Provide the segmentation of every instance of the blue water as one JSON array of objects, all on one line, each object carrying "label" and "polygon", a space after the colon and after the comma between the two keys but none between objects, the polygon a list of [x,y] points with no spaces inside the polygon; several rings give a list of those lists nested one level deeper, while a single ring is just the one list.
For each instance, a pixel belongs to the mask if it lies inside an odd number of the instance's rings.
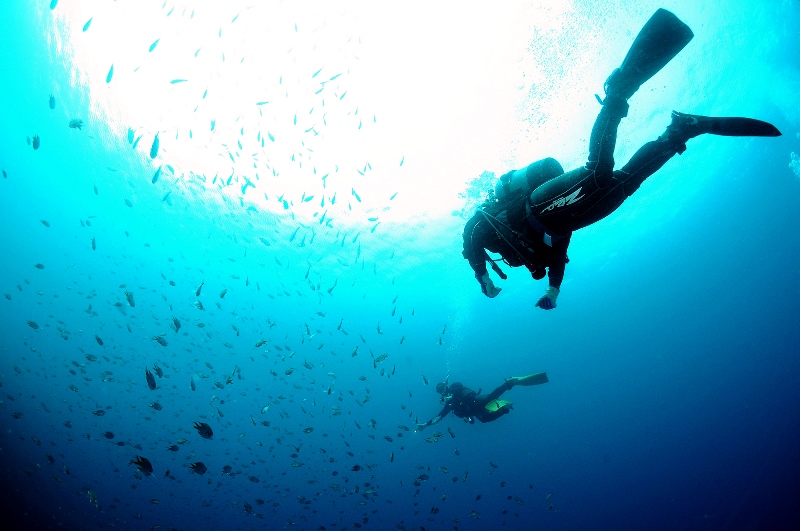
[{"label": "blue water", "polygon": [[[314,166],[277,162],[307,196],[290,190],[289,182],[264,178],[242,192],[244,170],[234,169],[232,186],[190,162],[210,148],[226,154],[220,142],[192,148],[187,123],[160,133],[160,152],[149,158],[156,125],[119,122],[125,115],[97,102],[136,81],[131,66],[117,63],[110,84],[106,64],[91,86],[62,41],[103,31],[102,15],[80,30],[101,3],[3,1],[0,12],[6,31],[0,58],[6,77],[0,88],[0,209],[3,225],[0,267],[0,420],[5,529],[346,529],[796,529],[800,524],[800,462],[797,450],[800,421],[800,171],[796,162],[800,148],[800,2],[665,2],[698,36],[671,65],[631,100],[631,115],[621,128],[617,161],[663,130],[670,108],[705,114],[740,114],[768,120],[784,133],[777,139],[697,138],[608,219],[575,233],[558,308],[547,313],[532,306],[546,286],[510,269],[500,297],[485,299],[460,253],[464,218],[448,211],[475,208],[467,182],[486,170],[501,173],[551,154],[571,168],[585,159],[586,140],[597,110],[593,96],[658,2],[571,2],[561,30],[548,29],[548,18],[534,21],[519,66],[572,50],[592,50],[592,84],[573,95],[558,64],[542,65],[551,78],[543,88],[524,84],[518,101],[482,101],[495,112],[519,117],[519,136],[497,156],[505,167],[476,167],[455,186],[442,170],[469,155],[445,143],[390,153],[392,172],[403,171],[406,195],[384,180],[356,201],[354,189],[369,189],[370,171],[331,172],[327,189]],[[549,384],[510,390],[514,411],[493,423],[469,425],[451,416],[420,433],[414,429],[441,409],[433,385],[446,377],[488,391],[510,376],[545,371]],[[163,24],[189,19],[183,4],[146,3]],[[330,123],[355,119],[339,93],[327,101]],[[419,208],[413,190],[453,206],[445,213]],[[80,8],[81,25],[65,29],[59,11]],[[151,460],[154,474],[145,477],[128,463],[138,455]],[[441,163],[434,172],[413,163],[424,151]],[[143,374],[157,364],[164,372],[151,392]],[[238,130],[237,117],[220,115],[219,129]],[[215,435],[203,440],[191,425],[206,421]],[[157,37],[141,27],[143,58]],[[135,151],[126,137],[128,126],[144,136]],[[326,141],[308,134],[307,145],[324,151]],[[353,89],[352,96],[369,108],[370,94]],[[448,128],[433,115],[420,128]],[[200,476],[187,466],[198,461],[209,470]],[[358,154],[383,147],[349,145]],[[87,124],[80,130],[67,127],[77,117]],[[247,64],[259,64],[259,51],[251,51]],[[279,141],[290,125],[272,128]],[[163,37],[153,53],[170,49]],[[25,141],[40,136],[39,150]]]}]

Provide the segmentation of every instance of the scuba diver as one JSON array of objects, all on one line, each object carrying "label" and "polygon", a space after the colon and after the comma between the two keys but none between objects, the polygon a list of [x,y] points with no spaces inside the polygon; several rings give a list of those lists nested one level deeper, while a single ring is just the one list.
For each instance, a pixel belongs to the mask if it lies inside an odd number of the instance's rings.
[{"label": "scuba diver", "polygon": [[421,431],[428,426],[436,424],[451,411],[458,417],[473,425],[476,419],[483,423],[493,421],[510,412],[513,404],[509,401],[498,399],[504,392],[517,385],[528,386],[543,384],[549,382],[545,372],[519,377],[511,377],[506,379],[504,383],[488,394],[481,394],[481,388],[476,392],[468,388],[459,382],[448,385],[447,381],[438,383],[435,391],[441,395],[440,402],[444,404],[443,409],[434,417],[423,424],[417,424],[417,430]]},{"label": "scuba diver", "polygon": [[[685,47],[694,36],[690,28],[669,11],[660,8],[643,27],[619,68],[613,71],[604,84],[605,99],[595,96],[602,107],[591,132],[588,160],[585,166],[566,173],[555,159],[547,158],[501,176],[494,192],[490,191],[489,198],[466,224],[463,235],[463,255],[468,261],[485,295],[492,298],[500,293],[487,272],[486,261],[502,279],[508,278],[495,262],[502,261],[511,267],[526,266],[536,281],[548,274],[549,286],[535,306],[547,310],[555,308],[568,259],[567,252],[572,232],[597,222],[613,212],[636,191],[645,179],[654,173],[675,155],[685,152],[687,141],[701,134],[773,137],[782,135],[773,125],[759,120],[735,117],[708,117],[672,112],[671,123],[659,138],[642,146],[624,167],[615,171],[613,158],[618,126],[629,110],[628,99]],[[486,250],[501,254],[501,259],[491,259]]]}]

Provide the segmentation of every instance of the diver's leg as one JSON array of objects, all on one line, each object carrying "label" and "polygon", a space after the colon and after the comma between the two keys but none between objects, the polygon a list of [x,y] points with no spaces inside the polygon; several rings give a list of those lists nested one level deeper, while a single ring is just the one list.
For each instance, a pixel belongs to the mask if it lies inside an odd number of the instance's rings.
[{"label": "diver's leg", "polygon": [[561,174],[548,180],[534,189],[530,196],[531,215],[554,235],[566,235],[577,228],[570,214],[578,202],[590,203],[606,194],[606,189],[613,186],[613,171],[614,161],[613,154],[616,142],[618,128],[622,118],[627,115],[628,107],[627,101],[612,91],[606,98],[594,125],[590,136],[588,161],[585,167]]},{"label": "diver's leg", "polygon": [[571,226],[576,230],[592,224],[606,217],[615,211],[629,197],[636,191],[645,179],[652,175],[676,154],[681,153],[685,150],[685,144],[670,136],[669,129],[659,139],[647,143],[638,150],[624,167],[612,173],[612,177],[606,187],[595,194],[592,201],[585,204],[580,209],[576,208],[569,212]]},{"label": "diver's leg", "polygon": [[746,118],[717,118],[689,115],[673,112],[671,123],[659,138],[642,146],[624,167],[613,173],[605,186],[601,187],[588,167],[571,171],[549,181],[535,190],[530,196],[531,214],[555,234],[562,234],[582,228],[599,221],[613,212],[636,191],[645,179],[652,175],[674,156],[685,152],[687,140],[703,134],[712,134],[726,136],[779,136],[780,132],[768,122]]},{"label": "diver's leg", "polygon": [[493,421],[511,412],[511,410],[507,407],[503,407],[495,411],[491,411],[485,410],[474,416],[474,418],[478,419],[480,422],[484,423]]},{"label": "diver's leg", "polygon": [[635,192],[643,181],[664,165],[668,160],[686,147],[668,128],[664,135],[640,148],[622,169],[612,172],[603,187],[599,186],[594,172],[587,168],[580,168],[564,174],[550,181],[532,193],[530,200],[532,214],[545,226],[557,234],[563,234],[591,225],[612,213],[623,203],[625,199]]},{"label": "diver's leg", "polygon": [[591,172],[596,184],[600,188],[605,188],[610,184],[614,165],[613,153],[615,148],[618,128],[621,121],[627,115],[628,103],[624,98],[616,95],[610,95],[603,101],[603,106],[596,120],[591,133],[589,144],[589,156],[585,168]]},{"label": "diver's leg", "polygon": [[634,193],[645,179],[654,173],[676,154],[682,154],[686,149],[686,142],[690,139],[703,134],[711,134],[723,136],[754,136],[773,137],[782,135],[772,124],[755,119],[735,117],[708,117],[684,114],[673,111],[671,122],[664,133],[657,140],[646,144],[636,152],[628,163],[618,172],[614,172],[614,180],[622,183],[624,192],[622,200]]},{"label": "diver's leg", "polygon": [[502,384],[487,395],[478,395],[476,398],[476,403],[478,403],[479,398],[482,402],[480,407],[485,407],[485,405],[492,401],[498,398],[506,391],[510,390],[513,386],[513,382],[507,380]]}]

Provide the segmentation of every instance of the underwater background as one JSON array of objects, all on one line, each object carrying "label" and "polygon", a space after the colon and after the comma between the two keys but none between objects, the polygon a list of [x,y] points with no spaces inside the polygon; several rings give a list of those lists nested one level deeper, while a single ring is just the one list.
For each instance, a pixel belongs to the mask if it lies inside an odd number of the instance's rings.
[{"label": "underwater background", "polygon": [[[796,529],[800,523],[800,325],[800,1],[590,1],[475,3],[276,2],[159,0],[10,0],[0,3],[4,25],[0,125],[0,254],[0,414],[4,528],[9,529],[681,529]],[[547,285],[509,267],[498,298],[486,299],[461,253],[463,226],[500,174],[552,155],[568,170],[583,164],[604,80],[622,59],[640,28],[658,7],[669,9],[692,28],[696,38],[632,98],[615,153],[619,165],[668,126],[670,110],[713,116],[749,116],[774,123],[782,138],[699,137],[650,179],[613,215],[574,234],[557,310],[545,312],[533,306]],[[547,371],[549,384],[509,390],[513,413],[491,423],[470,425],[451,415],[421,433],[415,427],[441,410],[434,384],[447,378],[487,392],[508,377]],[[152,475],[130,463],[140,455],[152,463]],[[207,423],[214,436],[202,438],[193,423]]]}]

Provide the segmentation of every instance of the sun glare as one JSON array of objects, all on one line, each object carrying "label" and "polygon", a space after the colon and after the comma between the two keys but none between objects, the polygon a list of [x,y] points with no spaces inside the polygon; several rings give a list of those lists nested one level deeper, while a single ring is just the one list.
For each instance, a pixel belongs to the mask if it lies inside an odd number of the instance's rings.
[{"label": "sun glare", "polygon": [[[94,123],[101,122],[110,132],[111,151],[122,150],[150,171],[158,170],[178,188],[207,202],[219,201],[255,210],[289,211],[298,218],[331,224],[370,220],[395,222],[442,217],[462,208],[465,185],[485,170],[528,165],[529,148],[517,149],[520,133],[532,125],[522,103],[537,90],[536,107],[541,110],[556,94],[541,94],[566,79],[557,64],[536,61],[540,54],[531,51],[531,29],[548,40],[558,40],[571,10],[571,1],[552,5],[511,5],[464,9],[456,3],[414,3],[392,6],[352,2],[141,1],[131,2],[67,2],[56,11],[56,48],[74,67],[73,84],[87,95]],[[544,129],[543,113],[535,127]],[[523,16],[527,24],[512,23]]]}]

